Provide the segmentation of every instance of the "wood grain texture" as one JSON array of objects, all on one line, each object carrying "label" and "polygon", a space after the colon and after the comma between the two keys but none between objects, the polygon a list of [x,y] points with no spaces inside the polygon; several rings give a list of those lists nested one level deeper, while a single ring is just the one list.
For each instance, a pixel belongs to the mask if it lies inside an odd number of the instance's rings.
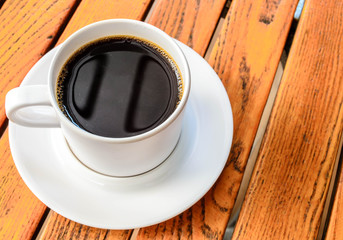
[{"label": "wood grain texture", "polygon": [[232,3],[228,14],[224,21],[222,28],[210,55],[208,61],[218,74],[222,81],[229,95],[233,111],[234,123],[234,137],[228,161],[219,179],[210,191],[198,202],[191,208],[180,215],[163,223],[140,230],[138,239],[221,239],[224,234],[239,188],[248,157],[252,146],[266,100],[267,100],[280,57],[285,43],[297,2],[284,0],[280,1],[250,0],[241,1],[239,0]]},{"label": "wood grain texture", "polygon": [[113,1],[109,0],[97,1],[87,0],[81,2],[76,12],[71,19],[63,33],[59,39],[58,44],[62,42],[73,33],[79,29],[87,25],[98,21],[115,18],[120,18],[137,19],[141,20],[144,15],[151,0],[134,0],[136,1],[119,0]]},{"label": "wood grain texture", "polygon": [[113,231],[104,229],[96,229],[77,223],[65,218],[51,210],[46,221],[46,226],[42,230],[40,234],[38,239],[64,239],[73,240],[71,239],[79,240],[83,239],[112,240],[110,239],[117,240],[124,240],[129,239],[132,233],[132,230],[117,231]]},{"label": "wood grain texture", "polygon": [[173,37],[186,44],[197,52],[203,56],[206,50],[214,31],[220,17],[220,15],[224,7],[226,0],[207,1],[205,0],[178,0],[172,1],[158,0],[150,18],[149,23],[163,30]]},{"label": "wood grain texture", "polygon": [[316,239],[331,177],[343,129],[343,54],[343,3],[339,0],[326,1],[322,0],[307,0],[297,30],[279,89],[255,167],[235,230],[233,239]]},{"label": "wood grain texture", "polygon": [[[4,108],[5,96],[8,90],[19,85],[26,74],[47,50],[51,44],[59,30],[61,25],[68,16],[75,2],[71,0],[54,1],[38,0],[27,1],[17,0],[7,0],[0,10],[0,76],[0,124],[3,125],[6,118]],[[34,233],[46,208],[30,191],[23,182],[17,171],[10,153],[7,130],[0,140],[0,153],[1,157],[0,168],[0,239],[29,239]]]},{"label": "wood grain texture", "polygon": [[11,89],[18,86],[31,67],[44,55],[49,48],[60,28],[68,16],[76,0],[63,0],[59,1],[53,0],[7,0],[0,10],[0,76],[0,124],[2,125],[6,119],[4,107],[5,97],[6,93]]},{"label": "wood grain texture", "polygon": [[325,239],[328,240],[338,240],[343,239],[343,186],[343,169],[342,165],[341,165],[338,182],[337,184],[337,188],[336,192],[334,196],[334,201],[328,226]]},{"label": "wood grain texture", "polygon": [[46,206],[37,199],[27,187],[19,175],[12,159],[9,147],[8,132],[7,130],[0,139],[0,218],[0,239],[30,239],[34,233],[46,208]]},{"label": "wood grain texture", "polygon": [[[58,42],[61,43],[74,32],[80,28],[94,22],[107,19],[116,18],[126,18],[142,20],[142,18],[149,4],[148,0],[129,1],[123,0],[117,1],[107,0],[101,1],[85,0],[80,3],[73,16],[67,25]],[[131,235],[131,231],[125,231],[127,230],[119,231],[113,230],[109,231],[101,229],[89,227],[72,221],[61,216],[55,213],[51,213],[49,218],[47,218],[41,232],[40,239],[53,239],[56,237],[64,236],[61,238],[82,239],[93,239],[93,237],[99,237],[99,239],[115,239],[120,236],[120,239],[126,239]]]}]

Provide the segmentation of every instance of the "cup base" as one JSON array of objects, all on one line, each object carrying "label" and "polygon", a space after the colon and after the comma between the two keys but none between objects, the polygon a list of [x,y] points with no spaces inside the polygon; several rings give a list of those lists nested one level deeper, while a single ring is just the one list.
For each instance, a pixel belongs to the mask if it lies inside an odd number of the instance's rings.
[{"label": "cup base", "polygon": [[74,153],[70,147],[65,137],[63,137],[63,141],[64,141],[67,148],[67,149],[77,162],[83,166],[85,168],[95,173],[106,177],[121,178],[127,178],[134,177],[138,176],[143,175],[152,171],[160,166],[167,161],[170,156],[171,155],[172,155],[175,149],[178,145],[181,137],[182,131],[179,137],[175,146],[169,155],[157,165],[152,168],[148,170],[137,174],[129,175],[111,175],[103,173],[92,168],[88,166],[79,159]]}]

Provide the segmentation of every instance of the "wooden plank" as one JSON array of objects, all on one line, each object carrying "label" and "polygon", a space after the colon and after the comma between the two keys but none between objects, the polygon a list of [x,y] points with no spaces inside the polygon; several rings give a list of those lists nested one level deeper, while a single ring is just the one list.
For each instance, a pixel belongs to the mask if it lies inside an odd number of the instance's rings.
[{"label": "wooden plank", "polygon": [[343,5],[341,0],[324,1],[320,0],[307,0],[305,4],[275,102],[255,167],[232,239],[316,239],[329,185],[343,130],[343,54],[343,44],[342,40],[343,32]]},{"label": "wooden plank", "polygon": [[182,0],[170,1],[158,0],[149,20],[149,23],[163,30],[173,37],[186,44],[203,56],[204,55],[210,40],[212,36],[226,1],[224,0],[208,1]]},{"label": "wooden plank", "polygon": [[[149,0],[129,1],[123,0],[117,1],[107,0],[101,1],[85,0],[81,2],[70,21],[67,25],[58,42],[59,43],[63,42],[67,37],[80,28],[94,22],[107,19],[116,18],[126,18],[142,20],[142,18],[149,4]],[[117,239],[118,236],[121,239],[128,239],[133,231],[125,231],[127,230],[119,231],[113,230],[109,231],[96,228],[88,227],[65,218],[55,213],[51,213],[45,222],[41,230],[40,239],[53,239],[56,237],[62,236],[78,240],[81,235],[85,239],[93,239],[93,236],[97,236],[101,239]],[[79,232],[75,236],[75,231]]]},{"label": "wooden plank", "polygon": [[105,229],[97,229],[82,225],[75,222],[71,221],[52,211],[50,211],[49,215],[46,222],[49,223],[42,230],[42,231],[38,237],[38,239],[70,239],[68,240],[76,239],[74,240],[83,239],[97,239],[102,240],[100,239],[112,240],[110,239],[119,240],[126,240],[130,238],[132,231],[130,230],[117,231],[113,231]]},{"label": "wooden plank", "polygon": [[326,240],[338,240],[343,239],[343,217],[342,219],[343,213],[343,169],[342,164],[341,162],[340,172],[338,172],[339,179],[338,180],[336,191],[334,198],[334,202],[331,210],[331,214],[325,237]]},{"label": "wooden plank", "polygon": [[13,162],[9,148],[8,131],[6,131],[0,139],[0,184],[0,239],[27,239],[31,238],[35,231],[46,208],[32,193],[27,187],[21,178]]},{"label": "wooden plank", "polygon": [[277,1],[251,0],[242,1],[238,0],[232,3],[228,14],[225,19],[218,38],[210,54],[208,61],[218,74],[227,90],[232,105],[234,121],[234,137],[230,155],[227,163],[219,179],[211,190],[197,203],[191,208],[180,215],[163,223],[143,229],[139,232],[138,239],[164,238],[169,239],[189,238],[198,239],[215,239],[222,238],[237,195],[246,164],[259,123],[263,109],[267,99],[291,23],[297,0],[290,1],[284,0]]},{"label": "wooden plank", "polygon": [[81,2],[76,12],[71,19],[63,33],[59,39],[58,44],[64,41],[66,38],[79,29],[91,23],[103,20],[114,18],[121,18],[136,19],[141,20],[144,15],[151,0],[142,0],[128,1],[122,0],[112,1],[108,0],[102,1],[93,1],[87,0]]},{"label": "wooden plank", "polygon": [[57,1],[51,0],[47,1],[43,0],[9,0],[5,2],[0,11],[0,70],[0,125],[2,125],[6,119],[4,107],[5,97],[6,93],[11,89],[18,86],[31,67],[46,53],[62,25],[68,16],[76,1],[74,0],[65,0]]}]

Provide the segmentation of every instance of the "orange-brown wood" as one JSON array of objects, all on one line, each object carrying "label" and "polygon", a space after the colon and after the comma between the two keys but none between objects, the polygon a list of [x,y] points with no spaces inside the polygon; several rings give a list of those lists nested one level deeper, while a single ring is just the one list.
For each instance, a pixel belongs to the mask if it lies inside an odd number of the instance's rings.
[{"label": "orange-brown wood", "polygon": [[325,1],[321,0],[306,0],[284,73],[261,147],[238,221],[234,232],[233,239],[316,239],[334,165],[339,148],[343,127],[343,59],[343,6],[342,1],[338,0]]},{"label": "orange-brown wood", "polygon": [[71,240],[73,239],[77,240],[82,239],[94,239],[105,240],[103,239],[109,240],[113,239],[114,240],[124,240],[129,239],[132,233],[132,230],[115,231],[103,229],[99,229],[93,228],[77,223],[65,218],[58,214],[52,211],[50,211],[46,221],[48,224],[42,230],[37,239],[67,239]]},{"label": "orange-brown wood", "polygon": [[232,2],[229,13],[225,19],[218,38],[210,54],[208,60],[220,77],[228,93],[232,105],[234,121],[234,137],[230,155],[227,163],[218,181],[205,197],[184,213],[166,222],[140,230],[138,239],[164,238],[169,239],[189,238],[198,239],[213,239],[222,238],[235,201],[246,164],[259,123],[263,109],[269,94],[270,89],[290,26],[297,2],[282,0],[278,1],[250,0],[242,1],[238,0]]},{"label": "orange-brown wood", "polygon": [[74,0],[64,0],[58,1],[48,0],[9,0],[4,3],[0,10],[0,70],[0,125],[2,125],[6,118],[4,109],[5,95],[11,89],[18,86],[31,67],[44,55],[51,45],[55,38],[61,26],[69,15],[76,1]]},{"label": "orange-brown wood", "polygon": [[0,184],[0,239],[30,239],[34,233],[46,208],[31,192],[26,186],[18,173],[11,156],[11,153],[9,148],[8,131],[6,131],[0,139]]},{"label": "orange-brown wood", "polygon": [[220,17],[220,15],[224,7],[226,0],[206,1],[202,0],[180,0],[172,1],[158,0],[149,20],[149,23],[163,30],[173,37],[186,44],[203,56],[207,48],[216,26]]},{"label": "orange-brown wood", "polygon": [[87,25],[98,21],[115,18],[121,18],[136,19],[141,20],[144,15],[151,0],[134,0],[136,1],[119,0],[113,1],[109,0],[97,1],[87,0],[81,2],[77,10],[71,19],[63,33],[59,39],[58,44],[64,41],[66,38],[79,29]]},{"label": "orange-brown wood", "polygon": [[331,214],[325,237],[326,240],[338,240],[343,239],[343,186],[343,169],[342,165],[341,165],[338,182],[337,184],[337,188],[334,197],[334,202],[331,210]]}]

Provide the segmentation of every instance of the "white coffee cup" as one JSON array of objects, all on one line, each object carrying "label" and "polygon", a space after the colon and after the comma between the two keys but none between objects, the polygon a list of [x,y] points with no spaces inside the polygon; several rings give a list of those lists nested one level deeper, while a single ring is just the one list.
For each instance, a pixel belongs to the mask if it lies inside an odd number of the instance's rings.
[{"label": "white coffee cup", "polygon": [[[79,160],[87,167],[99,173],[107,175],[121,177],[138,175],[153,169],[164,161],[171,153],[175,147],[180,136],[184,112],[190,90],[190,73],[187,61],[183,53],[175,41],[160,29],[143,22],[125,19],[114,19],[101,21],[87,26],[79,30],[69,37],[60,47],[53,58],[48,74],[47,85],[41,85],[21,86],[8,92],[5,106],[7,115],[10,121],[27,127],[52,128],[60,127],[70,149]],[[56,100],[56,83],[61,69],[70,56],[82,46],[97,39],[115,35],[130,35],[150,41],[164,49],[174,60],[178,67],[182,77],[183,85],[183,93],[182,98],[175,110],[162,124],[147,132],[130,137],[118,138],[104,137],[90,133],[74,125],[61,111]]]}]

